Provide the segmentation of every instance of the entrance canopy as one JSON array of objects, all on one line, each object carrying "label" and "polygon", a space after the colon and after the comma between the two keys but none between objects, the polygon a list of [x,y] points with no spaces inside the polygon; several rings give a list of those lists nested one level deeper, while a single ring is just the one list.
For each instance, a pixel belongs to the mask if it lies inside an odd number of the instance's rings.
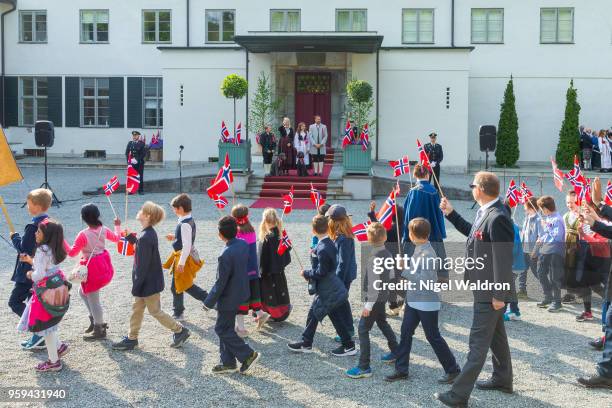
[{"label": "entrance canopy", "polygon": [[286,52],[340,52],[363,53],[375,53],[380,47],[384,37],[374,32],[295,32],[290,33],[284,32],[249,32],[249,35],[238,35],[234,37],[234,41],[249,51],[253,53]]}]

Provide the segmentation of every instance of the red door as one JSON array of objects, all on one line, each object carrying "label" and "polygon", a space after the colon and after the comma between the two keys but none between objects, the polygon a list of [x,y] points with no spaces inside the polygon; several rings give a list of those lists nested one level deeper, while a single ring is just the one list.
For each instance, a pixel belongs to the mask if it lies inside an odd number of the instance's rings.
[{"label": "red door", "polygon": [[331,146],[331,141],[332,137],[331,130],[331,74],[318,72],[297,72],[295,76],[295,121],[294,126],[297,127],[298,122],[304,122],[307,128],[314,123],[314,115],[321,115],[321,122],[327,126],[328,132],[327,147]]}]

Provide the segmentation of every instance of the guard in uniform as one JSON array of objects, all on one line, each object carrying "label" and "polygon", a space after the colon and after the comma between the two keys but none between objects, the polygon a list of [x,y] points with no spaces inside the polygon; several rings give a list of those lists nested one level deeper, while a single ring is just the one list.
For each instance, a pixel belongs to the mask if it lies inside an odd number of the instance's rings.
[{"label": "guard in uniform", "polygon": [[430,139],[430,143],[424,144],[424,149],[429,159],[433,172],[436,176],[437,182],[432,182],[432,176],[430,173],[429,181],[435,186],[438,191],[440,191],[440,187],[438,183],[440,182],[440,164],[443,159],[443,150],[441,145],[437,143],[437,134],[433,132],[429,135]]},{"label": "guard in uniform", "polygon": [[140,138],[141,134],[137,131],[132,131],[132,136],[133,140],[128,143],[126,149],[125,153],[128,164],[132,164],[135,170],[139,173],[140,179],[138,194],[143,195],[144,193],[144,180],[143,176],[145,159],[146,153],[146,147],[144,142]]}]

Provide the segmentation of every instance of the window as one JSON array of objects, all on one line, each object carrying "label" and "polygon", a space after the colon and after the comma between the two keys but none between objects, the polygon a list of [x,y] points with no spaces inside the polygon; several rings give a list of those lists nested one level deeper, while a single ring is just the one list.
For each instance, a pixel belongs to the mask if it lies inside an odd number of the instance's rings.
[{"label": "window", "polygon": [[81,42],[88,43],[105,43],[109,41],[109,10],[81,10],[80,14],[81,22]]},{"label": "window", "polygon": [[573,8],[541,8],[541,24],[540,43],[573,43]]},{"label": "window", "polygon": [[47,17],[46,10],[40,10],[36,11],[20,11],[19,17],[20,19],[20,42],[42,43],[47,42]]},{"label": "window", "polygon": [[291,32],[300,31],[300,10],[271,10],[270,13],[271,17],[270,28],[271,31],[282,32]]},{"label": "window", "polygon": [[352,32],[367,31],[367,10],[363,9],[336,9],[336,31]]},{"label": "window", "polygon": [[232,10],[206,10],[206,42],[232,42],[235,34],[235,12]]},{"label": "window", "polygon": [[143,42],[152,43],[171,43],[171,10],[143,10]]},{"label": "window", "polygon": [[163,85],[162,78],[143,78],[143,95],[144,119],[143,121],[144,127],[163,127]]},{"label": "window", "polygon": [[20,126],[33,126],[36,121],[41,120],[48,120],[48,82],[46,77],[21,77],[19,85],[20,104],[19,105],[20,112],[19,116],[20,120]]},{"label": "window", "polygon": [[108,127],[109,123],[109,78],[82,78],[81,83],[81,126],[88,127]]},{"label": "window", "polygon": [[434,9],[403,9],[402,42],[404,43],[434,43]]},{"label": "window", "polygon": [[472,26],[471,43],[503,43],[504,11],[503,9],[472,9]]}]

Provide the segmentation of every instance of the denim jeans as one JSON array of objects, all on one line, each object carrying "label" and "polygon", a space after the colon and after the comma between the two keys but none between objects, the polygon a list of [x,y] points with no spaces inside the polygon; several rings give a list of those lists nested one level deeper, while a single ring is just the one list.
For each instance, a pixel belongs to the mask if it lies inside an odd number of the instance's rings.
[{"label": "denim jeans", "polygon": [[561,303],[561,289],[564,271],[563,256],[558,254],[544,254],[539,256],[537,269],[539,278],[545,297],[544,301],[551,301],[555,303]]},{"label": "denim jeans", "polygon": [[386,318],[385,303],[381,302],[374,303],[374,305],[368,317],[361,317],[358,328],[360,349],[359,368],[365,370],[370,368],[370,342],[369,333],[373,327],[375,322],[385,337],[389,348],[391,352],[395,351],[398,345],[396,337]]},{"label": "denim jeans", "polygon": [[605,341],[603,353],[601,361],[598,363],[597,370],[600,375],[608,378],[612,378],[612,307],[608,306],[606,316],[605,337]]},{"label": "denim jeans", "polygon": [[529,269],[537,280],[538,279],[537,268],[537,260],[532,258],[529,254],[525,253],[524,255],[525,263],[527,266],[525,270],[521,272],[518,276],[519,284],[519,291],[526,291],[527,277]]}]

